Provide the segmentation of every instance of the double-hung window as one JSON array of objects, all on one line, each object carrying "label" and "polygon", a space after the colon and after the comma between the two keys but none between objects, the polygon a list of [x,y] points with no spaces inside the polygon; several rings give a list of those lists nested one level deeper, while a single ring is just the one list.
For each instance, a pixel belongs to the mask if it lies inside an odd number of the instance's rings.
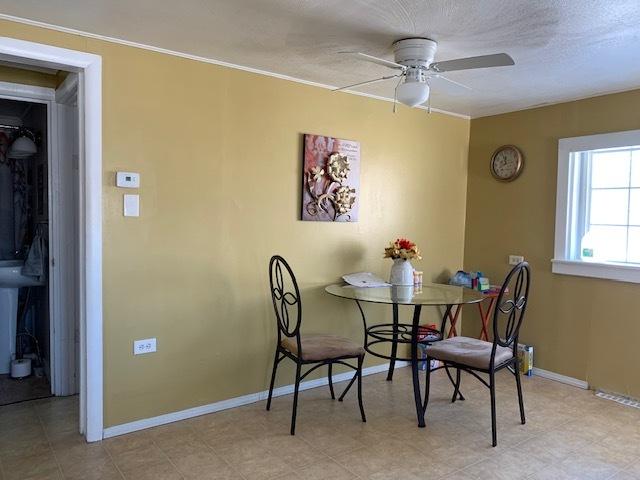
[{"label": "double-hung window", "polygon": [[555,248],[552,272],[588,276],[640,283],[640,130],[562,139],[559,145]]}]

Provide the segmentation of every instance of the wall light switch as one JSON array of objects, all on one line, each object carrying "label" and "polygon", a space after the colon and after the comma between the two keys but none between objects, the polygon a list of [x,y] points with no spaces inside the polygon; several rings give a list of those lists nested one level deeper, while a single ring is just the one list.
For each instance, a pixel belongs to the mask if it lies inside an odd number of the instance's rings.
[{"label": "wall light switch", "polygon": [[116,172],[116,186],[126,188],[139,188],[140,184],[140,174],[132,172]]},{"label": "wall light switch", "polygon": [[514,255],[509,255],[508,260],[510,265],[516,265],[524,261],[524,256]]},{"label": "wall light switch", "polygon": [[150,339],[138,340],[134,341],[133,351],[134,355],[146,354],[156,352],[157,347],[156,338],[148,338]]},{"label": "wall light switch", "polygon": [[124,216],[135,217],[139,217],[139,195],[135,194],[124,194]]}]

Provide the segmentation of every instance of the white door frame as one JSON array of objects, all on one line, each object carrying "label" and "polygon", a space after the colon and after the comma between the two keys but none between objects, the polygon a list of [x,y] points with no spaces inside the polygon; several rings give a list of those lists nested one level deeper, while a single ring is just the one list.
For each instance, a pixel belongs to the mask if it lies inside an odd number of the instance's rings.
[{"label": "white door frame", "polygon": [[101,57],[97,55],[0,36],[0,59],[17,63],[73,71],[79,74],[78,104],[80,129],[80,159],[79,164],[80,186],[80,216],[79,220],[80,242],[80,314],[81,354],[80,377],[81,381],[80,410],[81,427],[88,441],[97,441],[103,439],[103,345],[102,270],[102,90]]},{"label": "white door frame", "polygon": [[[50,358],[51,388],[54,395],[71,395],[79,392],[80,373],[79,358],[80,349],[79,314],[79,213],[79,132],[77,98],[78,86],[78,74],[69,73],[63,83],[53,91],[55,100],[51,105],[49,144],[51,149],[49,168],[49,253],[51,267],[49,271],[50,313],[51,324],[50,335]],[[80,430],[84,431],[84,421]],[[84,401],[81,408],[84,413]]]}]

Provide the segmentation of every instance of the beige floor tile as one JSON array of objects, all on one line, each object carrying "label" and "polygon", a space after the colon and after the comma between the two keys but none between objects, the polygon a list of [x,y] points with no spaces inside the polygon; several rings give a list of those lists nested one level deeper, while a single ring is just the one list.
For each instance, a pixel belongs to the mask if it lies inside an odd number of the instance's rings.
[{"label": "beige floor tile", "polygon": [[167,458],[161,450],[155,444],[151,444],[147,445],[144,445],[115,454],[112,453],[113,461],[118,469],[126,476],[132,471],[137,470],[141,467],[147,466],[151,466],[168,461]]},{"label": "beige floor tile", "polygon": [[125,453],[129,451],[138,449],[142,447],[148,447],[154,444],[153,438],[149,431],[143,431],[111,438],[104,441],[103,443],[110,453],[115,456]]},{"label": "beige floor tile", "polygon": [[17,457],[7,458],[2,458],[2,466],[4,474],[6,480],[21,480],[33,478],[56,478],[60,473],[59,467],[52,452],[40,453]]},{"label": "beige floor tile", "polygon": [[151,465],[144,465],[128,470],[124,476],[126,480],[181,480],[184,478],[172,464],[168,460],[164,462]]},{"label": "beige floor tile", "polygon": [[617,467],[607,462],[592,458],[590,456],[581,454],[572,454],[561,462],[556,463],[535,473],[531,478],[536,479],[549,479],[553,478],[568,479],[593,480],[602,480],[609,479],[621,470]]},{"label": "beige floor tile", "polygon": [[640,457],[638,457],[625,468],[624,471],[629,475],[640,480]]},{"label": "beige floor tile", "polygon": [[260,443],[265,446],[272,455],[282,461],[282,462],[295,470],[328,458],[327,456],[313,447],[302,438],[298,438],[291,436],[288,432],[274,435],[268,435],[263,438],[259,439]]},{"label": "beige floor tile", "polygon": [[111,459],[110,455],[103,443],[99,442],[91,443],[81,442],[75,443],[66,443],[53,445],[52,448],[59,463],[63,466],[75,463],[91,463],[97,460],[107,459]]},{"label": "beige floor tile", "polygon": [[322,480],[326,479],[339,480],[350,480],[358,478],[346,469],[330,459],[326,458],[318,462],[299,469],[282,477],[278,477],[278,480]]},{"label": "beige floor tile", "polygon": [[112,460],[103,458],[99,460],[86,461],[82,462],[73,462],[63,466],[62,470],[65,480],[122,480],[122,476]]},{"label": "beige floor tile", "polygon": [[219,446],[215,452],[226,462],[248,480],[257,480],[273,478],[291,472],[292,468],[285,463],[282,459],[273,454],[263,442],[252,438],[247,438],[225,446]]},{"label": "beige floor tile", "polygon": [[51,471],[53,472],[37,474],[36,475],[25,478],[24,480],[63,480],[63,476],[61,472],[57,471]]},{"label": "beige floor tile", "polygon": [[170,455],[170,460],[183,475],[188,478],[195,478],[207,472],[217,471],[215,472],[230,470],[229,465],[209,449],[190,453],[181,453],[177,455]]},{"label": "beige floor tile", "polygon": [[365,478],[377,473],[385,473],[400,469],[403,465],[402,461],[399,456],[373,448],[365,447],[332,457],[342,466],[360,477]]},{"label": "beige floor tile", "polygon": [[622,472],[619,472],[610,479],[612,480],[638,480],[639,477],[633,475],[625,471],[620,471]]}]

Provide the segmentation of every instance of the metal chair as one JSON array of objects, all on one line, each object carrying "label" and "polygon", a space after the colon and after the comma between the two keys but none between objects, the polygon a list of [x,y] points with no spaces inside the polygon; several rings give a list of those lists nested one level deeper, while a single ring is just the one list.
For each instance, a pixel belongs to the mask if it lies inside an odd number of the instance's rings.
[{"label": "metal chair", "polygon": [[[312,372],[324,365],[328,365],[328,383],[332,399],[335,399],[332,378],[333,365],[338,364],[353,368],[356,372],[339,399],[340,402],[357,379],[358,400],[362,421],[366,422],[362,399],[362,368],[365,352],[363,346],[343,337],[319,334],[301,334],[302,306],[300,293],[294,273],[286,261],[280,255],[274,255],[269,262],[270,286],[277,324],[277,344],[266,409],[270,409],[277,368],[281,360],[288,358],[296,363],[296,373],[290,433],[295,435],[297,405],[300,382]],[[315,365],[303,374],[301,372],[303,365]],[[357,359],[357,366],[353,366],[344,360]],[[296,311],[291,316],[290,309]]]},{"label": "metal chair", "polygon": [[[493,342],[460,336],[449,338],[435,343],[426,347],[427,365],[431,359],[440,360],[446,369],[455,367],[456,373],[452,403],[458,399],[465,400],[460,392],[461,370],[473,376],[490,389],[492,424],[492,446],[497,446],[496,407],[495,374],[506,367],[514,374],[517,388],[521,423],[526,424],[520,376],[520,368],[517,349],[519,332],[524,316],[528,299],[530,279],[530,269],[527,262],[521,262],[513,268],[506,278],[498,295],[493,317]],[[426,412],[429,395],[430,369],[427,367],[425,401],[423,407]],[[489,382],[479,376],[477,372],[489,374]],[[447,316],[446,314],[443,320],[443,331]]]}]

